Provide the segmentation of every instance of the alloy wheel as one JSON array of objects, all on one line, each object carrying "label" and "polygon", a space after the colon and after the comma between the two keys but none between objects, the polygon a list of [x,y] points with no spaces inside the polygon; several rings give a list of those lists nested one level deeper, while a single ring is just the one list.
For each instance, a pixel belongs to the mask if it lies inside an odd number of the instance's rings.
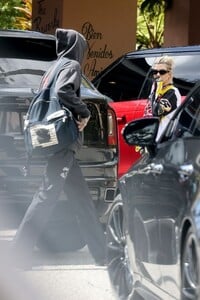
[{"label": "alloy wheel", "polygon": [[190,228],[187,233],[184,245],[181,265],[182,267],[181,274],[182,272],[182,300],[197,300],[199,296],[200,275],[199,268],[199,257],[196,239],[195,235],[192,229]]},{"label": "alloy wheel", "polygon": [[128,254],[124,229],[124,224],[123,205],[121,199],[120,201],[121,196],[119,194],[112,206],[108,220],[107,227],[107,256],[108,270],[111,283],[115,291],[118,295],[120,299],[128,299],[129,294],[130,295],[133,288],[133,278],[130,266]]}]

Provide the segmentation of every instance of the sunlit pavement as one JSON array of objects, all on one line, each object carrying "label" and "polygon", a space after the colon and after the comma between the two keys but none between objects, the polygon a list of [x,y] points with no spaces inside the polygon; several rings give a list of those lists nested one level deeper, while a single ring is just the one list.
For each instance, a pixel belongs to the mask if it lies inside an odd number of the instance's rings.
[{"label": "sunlit pavement", "polygon": [[91,265],[68,265],[64,266],[51,268],[47,267],[38,271],[37,270],[33,271],[26,272],[26,278],[28,278],[30,283],[32,283],[32,287],[40,293],[40,294],[45,296],[45,299],[52,300],[66,300],[86,300],[84,299],[91,300],[114,300],[115,298],[112,293],[106,269],[97,268]]},{"label": "sunlit pavement", "polygon": [[[14,300],[16,295],[21,295],[22,298],[16,297],[21,300],[30,300],[34,299],[39,300],[91,300],[114,300],[116,299],[111,288],[106,267],[95,266],[93,259],[89,253],[88,248],[84,246],[81,250],[73,252],[53,253],[42,251],[36,251],[33,267],[25,271],[21,270],[17,270],[17,272],[12,272],[12,277],[10,274],[10,270],[3,269],[0,281],[4,288],[9,290],[8,296],[5,300]],[[0,233],[0,240],[11,241],[14,231],[5,231]],[[15,285],[9,284],[14,281]],[[1,300],[4,300],[2,296]]]}]

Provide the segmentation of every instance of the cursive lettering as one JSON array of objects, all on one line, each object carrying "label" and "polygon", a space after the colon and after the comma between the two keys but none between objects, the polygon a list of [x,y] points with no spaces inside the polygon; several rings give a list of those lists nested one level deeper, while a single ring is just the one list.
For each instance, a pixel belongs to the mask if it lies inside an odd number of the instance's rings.
[{"label": "cursive lettering", "polygon": [[83,71],[84,73],[88,78],[95,77],[103,70],[103,68],[97,69],[97,61],[98,60],[94,59],[89,63],[89,62],[84,65]]},{"label": "cursive lettering", "polygon": [[103,47],[98,48],[100,49],[95,49],[95,50],[93,49],[95,44],[93,43],[92,45],[88,44],[88,48],[87,59],[93,58],[106,59],[112,59],[113,57],[113,55],[112,50],[108,50],[108,47],[106,43]]},{"label": "cursive lettering", "polygon": [[60,26],[60,21],[58,16],[58,12],[57,8],[55,8],[54,13],[53,19],[48,22],[48,23],[43,24],[43,20],[42,17],[38,16],[33,20],[34,27],[36,31],[39,31],[44,33],[49,32],[53,30],[54,30]]},{"label": "cursive lettering", "polygon": [[43,7],[43,2],[44,4],[45,0],[39,0],[37,1],[38,5],[38,14],[41,15],[45,15],[46,13],[46,9],[47,8]]},{"label": "cursive lettering", "polygon": [[100,59],[109,60],[110,60],[114,57],[113,52],[109,47],[107,43],[103,42],[103,35],[101,32],[97,32],[94,27],[90,22],[85,22],[82,26],[82,27],[81,33],[83,34],[87,41],[88,45],[88,51],[86,57],[87,61],[84,66],[83,70],[85,74],[89,78],[95,77],[101,72],[103,68],[98,66]]},{"label": "cursive lettering", "polygon": [[88,22],[85,22],[82,27],[82,33],[85,37],[87,41],[92,40],[101,40],[103,37],[102,33],[98,32],[95,32],[95,31],[92,24]]}]

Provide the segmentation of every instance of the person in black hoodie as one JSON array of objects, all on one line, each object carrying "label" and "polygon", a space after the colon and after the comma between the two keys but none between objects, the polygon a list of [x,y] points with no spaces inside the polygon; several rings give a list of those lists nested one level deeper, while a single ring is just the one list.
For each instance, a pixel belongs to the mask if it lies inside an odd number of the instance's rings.
[{"label": "person in black hoodie", "polygon": [[[23,258],[26,254],[30,255],[33,250],[51,215],[57,203],[61,191],[64,190],[73,207],[72,214],[76,215],[81,230],[90,251],[97,265],[104,265],[105,251],[105,236],[99,220],[86,182],[82,174],[80,167],[75,159],[75,155],[82,145],[82,131],[87,124],[90,117],[90,112],[85,104],[80,97],[81,73],[81,66],[87,46],[85,38],[77,31],[58,28],[55,33],[56,39],[56,48],[58,59],[63,61],[56,83],[55,88],[60,100],[73,114],[77,122],[80,134],[78,140],[72,144],[69,148],[55,154],[48,160],[42,184],[39,189],[35,194],[31,203],[22,221],[12,242],[12,249],[18,253],[18,258],[21,252]],[[56,61],[42,78],[40,88],[41,90],[47,84],[49,75],[53,71]]]}]

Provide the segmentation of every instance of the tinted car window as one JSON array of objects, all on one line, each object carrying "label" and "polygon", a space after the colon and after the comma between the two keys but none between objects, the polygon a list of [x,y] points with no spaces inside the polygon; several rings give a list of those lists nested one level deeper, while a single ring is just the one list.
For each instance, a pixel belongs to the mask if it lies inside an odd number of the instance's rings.
[{"label": "tinted car window", "polygon": [[200,54],[194,52],[194,53],[183,54],[177,53],[173,54],[169,53],[159,53],[155,55],[150,54],[140,55],[138,51],[135,55],[133,54],[125,56],[114,66],[112,66],[105,71],[105,73],[98,77],[93,81],[99,90],[101,92],[107,95],[117,102],[118,101],[139,99],[148,97],[152,83],[152,79],[150,75],[150,69],[156,57],[163,55],[169,55],[173,57],[175,63],[174,76],[174,83],[179,89],[182,95],[186,95],[188,92],[200,78]]},{"label": "tinted car window", "polygon": [[200,136],[200,88],[198,88],[191,96],[187,102],[187,103],[183,109],[175,119],[176,127],[174,131],[173,132],[173,137],[189,137]]},{"label": "tinted car window", "polygon": [[[100,91],[103,89],[105,94],[109,95],[112,99],[117,100],[130,100],[137,99],[143,82],[149,70],[149,66],[147,62],[146,62],[144,58],[140,58],[136,59],[125,59],[115,68],[113,72],[112,71],[104,78],[102,80],[98,88]],[[148,84],[145,85],[148,87]]]},{"label": "tinted car window", "polygon": [[10,38],[7,33],[5,33],[5,36],[1,35],[0,40],[1,47],[0,48],[0,57],[3,58],[15,58],[30,59],[44,61],[50,61],[56,58],[55,45],[55,41],[54,37],[46,39],[38,33],[38,38],[32,38],[30,34],[28,32],[27,34],[27,38],[25,34],[22,38],[17,32],[16,35],[12,35]]}]

